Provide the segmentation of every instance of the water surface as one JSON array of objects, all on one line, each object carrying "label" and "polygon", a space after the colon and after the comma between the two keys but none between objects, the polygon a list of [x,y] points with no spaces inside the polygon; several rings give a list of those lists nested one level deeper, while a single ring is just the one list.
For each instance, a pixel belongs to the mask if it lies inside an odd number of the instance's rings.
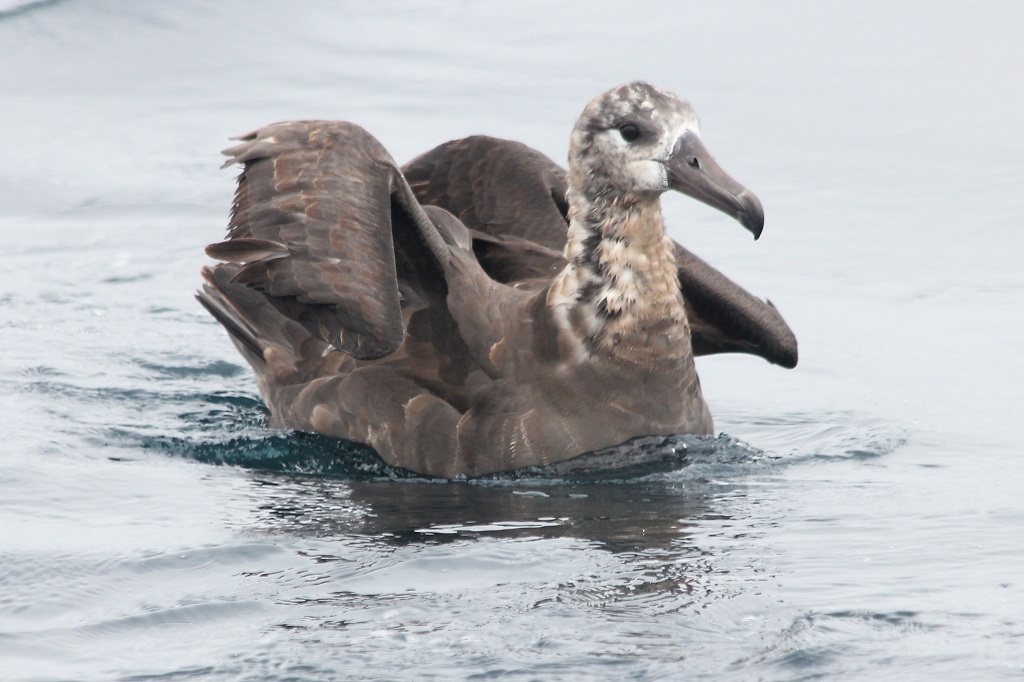
[{"label": "water surface", "polygon": [[[6,248],[0,297],[0,662],[5,676],[20,680],[201,679],[1019,679],[1024,673],[1024,470],[1021,466],[1024,286],[1020,191],[1024,150],[1016,76],[1024,62],[1024,12],[1016,3],[852,2],[413,3],[117,2],[0,2],[0,229]],[[378,465],[364,449],[268,429],[252,377],[222,331],[193,300],[204,245],[223,235],[233,173],[217,169],[226,138],[279,119],[324,117],[353,120],[373,131],[401,162],[454,136],[484,133],[521,140],[562,161],[573,119],[594,94],[640,77],[689,97],[702,118],[705,142],[727,170],[761,196],[768,219],[759,243],[726,217],[680,196],[665,200],[671,234],[744,285],[777,304],[800,338],[801,366],[789,372],[746,357],[701,358],[698,368],[722,438],[657,445],[677,451],[674,465],[607,478],[532,476],[450,484],[410,479]]]}]

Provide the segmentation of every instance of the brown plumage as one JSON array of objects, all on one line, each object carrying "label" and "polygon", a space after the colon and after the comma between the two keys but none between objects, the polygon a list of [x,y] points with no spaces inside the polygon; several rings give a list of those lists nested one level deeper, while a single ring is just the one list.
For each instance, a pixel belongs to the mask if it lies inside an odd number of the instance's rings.
[{"label": "brown plumage", "polygon": [[764,220],[756,198],[726,175],[701,145],[693,109],[678,98],[641,82],[607,92],[587,106],[572,133],[568,174],[544,156],[518,143],[477,136],[441,145],[400,169],[380,143],[358,126],[343,122],[301,121],[270,125],[242,138],[225,165],[243,164],[226,241],[208,247],[208,254],[227,263],[206,268],[199,300],[225,327],[254,370],[274,425],[359,441],[372,445],[389,464],[436,476],[476,475],[561,461],[641,435],[711,432],[712,423],[692,361],[695,354],[747,351],[789,368],[796,364],[796,340],[771,303],[758,300],[663,234],[659,194],[674,188],[726,211],[758,236]]}]

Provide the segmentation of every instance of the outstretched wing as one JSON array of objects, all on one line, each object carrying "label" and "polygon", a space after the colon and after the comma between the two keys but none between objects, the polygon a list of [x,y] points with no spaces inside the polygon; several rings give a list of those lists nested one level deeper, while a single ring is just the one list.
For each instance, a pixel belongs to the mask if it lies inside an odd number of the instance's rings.
[{"label": "outstretched wing", "polygon": [[757,298],[676,242],[676,259],[679,279],[691,328],[692,342],[695,355],[708,355],[720,353],[748,353],[762,357],[772,363],[787,368],[795,367],[798,360],[797,341],[792,331],[772,302]]},{"label": "outstretched wing", "polygon": [[358,359],[386,356],[401,346],[404,334],[396,261],[395,234],[403,241],[403,261],[425,261],[431,275],[441,279],[448,252],[441,236],[417,202],[390,155],[377,140],[360,127],[347,122],[297,121],[267,126],[240,138],[242,143],[223,152],[230,157],[225,165],[242,164],[226,240],[208,247],[207,254],[216,259],[244,264],[233,279],[274,297],[275,303],[317,336]]},{"label": "outstretched wing", "polygon": [[[482,266],[495,280],[512,283],[549,278],[565,264],[561,257],[568,230],[565,171],[542,154],[522,144],[483,136],[476,136],[446,143],[412,160],[401,169],[420,202],[444,207],[458,216],[474,234],[474,249]],[[786,368],[797,364],[797,339],[772,303],[758,299],[685,248],[676,244],[679,279],[690,322],[694,352],[699,355],[729,352],[753,353]]]}]

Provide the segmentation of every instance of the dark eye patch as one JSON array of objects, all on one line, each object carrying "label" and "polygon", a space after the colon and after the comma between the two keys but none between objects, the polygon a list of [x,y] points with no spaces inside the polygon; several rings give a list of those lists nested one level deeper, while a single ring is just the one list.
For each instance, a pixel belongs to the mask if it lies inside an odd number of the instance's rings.
[{"label": "dark eye patch", "polygon": [[623,139],[628,142],[633,142],[640,138],[641,134],[640,128],[635,123],[624,123],[619,126],[618,129]]}]

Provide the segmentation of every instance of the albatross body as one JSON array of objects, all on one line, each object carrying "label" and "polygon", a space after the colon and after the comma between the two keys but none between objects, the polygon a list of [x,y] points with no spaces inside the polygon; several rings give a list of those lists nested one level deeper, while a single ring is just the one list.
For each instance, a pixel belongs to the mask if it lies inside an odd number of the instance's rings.
[{"label": "albatross body", "polygon": [[389,464],[433,476],[472,476],[558,462],[645,434],[712,433],[713,424],[694,365],[694,354],[747,351],[789,368],[796,364],[796,340],[773,306],[747,293],[665,235],[659,196],[667,190],[682,191],[729,214],[759,237],[764,217],[756,197],[724,173],[701,143],[696,116],[686,101],[639,81],[610,90],[587,105],[571,133],[568,174],[540,154],[518,143],[477,136],[447,143],[400,168],[377,140],[355,124],[323,121],[288,122],[260,128],[227,152],[230,164],[242,164],[227,240],[207,248],[207,254],[225,263],[205,269],[200,301],[223,325],[254,370],[274,425],[367,443]]}]

